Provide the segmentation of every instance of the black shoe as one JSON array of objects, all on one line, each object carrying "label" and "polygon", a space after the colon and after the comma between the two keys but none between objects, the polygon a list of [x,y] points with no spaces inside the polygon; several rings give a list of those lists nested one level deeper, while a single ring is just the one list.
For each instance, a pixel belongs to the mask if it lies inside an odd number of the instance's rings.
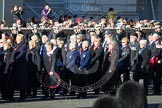
[{"label": "black shoe", "polygon": [[10,97],[6,100],[13,101],[14,101],[14,98],[12,97]]},{"label": "black shoe", "polygon": [[23,101],[27,98],[24,96],[19,98],[21,99],[19,100]]},{"label": "black shoe", "polygon": [[47,98],[50,96],[46,95],[40,98],[43,100],[49,99]]},{"label": "black shoe", "polygon": [[55,95],[50,95],[50,99],[55,99]]},{"label": "black shoe", "polygon": [[0,98],[3,100],[7,100],[9,98],[5,97]]}]

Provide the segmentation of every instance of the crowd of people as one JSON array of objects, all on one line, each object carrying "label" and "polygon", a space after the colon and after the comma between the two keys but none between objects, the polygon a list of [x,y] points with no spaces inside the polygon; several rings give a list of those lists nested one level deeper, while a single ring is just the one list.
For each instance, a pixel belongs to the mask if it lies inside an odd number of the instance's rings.
[{"label": "crowd of people", "polygon": [[[72,17],[67,15],[60,16],[58,21],[50,15],[51,9],[47,3],[42,11],[40,22],[33,16],[29,22],[25,23],[22,17],[23,11],[22,7],[14,6],[14,8],[11,12],[13,15],[14,22],[10,32],[4,32],[1,29],[0,41],[0,80],[2,99],[14,99],[14,90],[20,90],[20,99],[24,99],[28,96],[37,96],[37,89],[41,87],[44,95],[47,97],[54,98],[56,92],[62,95],[76,95],[76,92],[79,92],[78,97],[86,97],[87,93],[86,91],[73,91],[60,87],[56,88],[51,88],[49,90],[40,84],[45,81],[44,77],[50,72],[56,72],[62,80],[70,85],[81,87],[87,86],[95,83],[101,79],[105,74],[109,74],[112,76],[101,86],[94,89],[95,94],[98,94],[102,91],[106,93],[113,90],[116,91],[118,85],[126,81],[134,81],[139,82],[140,78],[144,80],[145,93],[148,94],[148,86],[153,80],[153,88],[154,94],[159,95],[161,91],[160,91],[162,72],[162,40],[161,23],[156,21],[140,20],[136,21],[125,19],[119,16],[116,20],[102,16],[98,21],[92,17],[88,18],[84,16],[80,19],[76,14]],[[143,27],[154,29],[149,34],[142,31]],[[0,24],[0,29],[8,27],[4,19]],[[25,33],[20,29],[23,27],[31,29],[31,33]],[[63,29],[73,28],[73,33],[65,33]],[[96,69],[90,71],[94,72],[88,73],[89,70],[98,64]],[[132,30],[128,33],[124,32],[126,28],[130,28]],[[115,27],[115,31],[108,30]],[[50,31],[46,29],[50,27]],[[84,72],[87,74],[79,74]]]}]

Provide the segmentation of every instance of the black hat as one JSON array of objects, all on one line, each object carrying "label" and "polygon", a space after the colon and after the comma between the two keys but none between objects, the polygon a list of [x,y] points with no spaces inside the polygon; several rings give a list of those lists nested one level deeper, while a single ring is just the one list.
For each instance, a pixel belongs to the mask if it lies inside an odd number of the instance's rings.
[{"label": "black hat", "polygon": [[138,34],[136,32],[132,32],[131,31],[130,36],[134,36],[138,37]]}]

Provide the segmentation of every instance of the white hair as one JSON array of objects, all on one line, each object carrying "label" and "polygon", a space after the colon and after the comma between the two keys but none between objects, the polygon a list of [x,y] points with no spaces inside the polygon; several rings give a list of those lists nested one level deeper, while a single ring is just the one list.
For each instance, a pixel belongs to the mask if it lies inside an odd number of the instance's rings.
[{"label": "white hair", "polygon": [[74,34],[69,37],[72,38],[76,39],[76,35]]},{"label": "white hair", "polygon": [[140,43],[141,44],[145,44],[146,45],[147,44],[147,40],[144,39],[140,40],[139,44]]},{"label": "white hair", "polygon": [[73,49],[77,48],[76,47],[76,43],[74,42],[70,43],[69,42],[69,47],[71,47]]},{"label": "white hair", "polygon": [[83,41],[82,45],[85,45],[87,48],[89,46],[89,42],[87,41]]},{"label": "white hair", "polygon": [[57,45],[57,43],[55,39],[51,39],[50,41],[53,45]]}]

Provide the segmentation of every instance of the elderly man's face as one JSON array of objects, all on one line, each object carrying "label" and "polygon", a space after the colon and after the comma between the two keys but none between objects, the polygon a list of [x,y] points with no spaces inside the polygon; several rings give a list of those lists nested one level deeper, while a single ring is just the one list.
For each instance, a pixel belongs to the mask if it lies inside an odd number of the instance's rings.
[{"label": "elderly man's face", "polygon": [[159,38],[158,34],[153,34],[152,38],[153,42],[158,40]]}]

